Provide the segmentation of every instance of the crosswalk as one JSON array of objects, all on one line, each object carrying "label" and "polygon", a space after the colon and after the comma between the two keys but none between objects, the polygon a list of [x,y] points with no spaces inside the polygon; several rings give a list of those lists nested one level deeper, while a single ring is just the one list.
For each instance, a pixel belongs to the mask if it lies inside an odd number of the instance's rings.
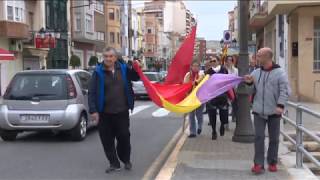
[{"label": "crosswalk", "polygon": [[170,113],[171,112],[163,108],[160,108],[153,104],[142,104],[144,105],[139,105],[135,106],[134,110],[132,111],[134,112],[130,112],[130,116],[132,116],[136,115],[145,111],[148,111],[148,114],[150,114],[154,117],[164,117],[169,115]]}]

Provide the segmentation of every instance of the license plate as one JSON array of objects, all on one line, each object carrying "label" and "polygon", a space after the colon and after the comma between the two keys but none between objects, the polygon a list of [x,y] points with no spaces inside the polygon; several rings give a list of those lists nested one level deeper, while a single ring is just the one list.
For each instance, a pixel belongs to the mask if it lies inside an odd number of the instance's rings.
[{"label": "license plate", "polygon": [[20,115],[20,120],[24,122],[48,122],[50,118],[50,116],[46,114],[23,114],[25,115]]}]

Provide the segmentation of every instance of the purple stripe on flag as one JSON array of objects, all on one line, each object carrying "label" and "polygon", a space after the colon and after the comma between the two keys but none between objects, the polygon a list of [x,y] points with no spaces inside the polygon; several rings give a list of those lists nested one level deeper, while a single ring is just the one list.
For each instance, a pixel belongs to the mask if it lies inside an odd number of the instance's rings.
[{"label": "purple stripe on flag", "polygon": [[235,75],[229,74],[213,74],[199,89],[196,94],[201,103],[205,103],[214,98],[226,92],[231,89],[237,85],[242,81],[243,81],[243,78]]}]

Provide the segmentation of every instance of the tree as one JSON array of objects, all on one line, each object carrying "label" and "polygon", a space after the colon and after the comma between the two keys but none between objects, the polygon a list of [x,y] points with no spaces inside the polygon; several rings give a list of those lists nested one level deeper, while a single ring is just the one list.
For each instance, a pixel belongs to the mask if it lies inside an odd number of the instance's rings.
[{"label": "tree", "polygon": [[98,62],[98,58],[95,56],[91,56],[89,60],[89,66],[95,66]]},{"label": "tree", "polygon": [[70,67],[71,65],[74,70],[75,68],[76,67],[82,66],[81,65],[81,61],[79,57],[75,55],[72,55],[70,58]]}]

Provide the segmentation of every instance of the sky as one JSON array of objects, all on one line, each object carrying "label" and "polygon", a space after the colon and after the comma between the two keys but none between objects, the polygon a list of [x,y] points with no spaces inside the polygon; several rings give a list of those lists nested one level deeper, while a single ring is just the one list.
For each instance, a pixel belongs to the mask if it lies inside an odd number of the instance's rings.
[{"label": "sky", "polygon": [[203,37],[207,40],[221,40],[223,37],[223,31],[228,29],[228,12],[234,9],[234,8],[237,3],[237,1],[226,0],[222,1],[210,0],[204,1],[188,0],[187,0],[183,2],[185,2],[187,9],[189,9],[194,15],[197,18],[198,22],[197,33],[197,37]]},{"label": "sky", "polygon": [[[207,1],[199,0],[185,0],[184,2],[186,6],[194,15],[198,21],[197,33],[197,37],[202,37],[208,40],[221,40],[223,37],[223,31],[228,29],[228,12],[234,9],[234,8],[238,1],[230,0],[205,0]],[[143,0],[132,0],[133,7],[143,6]]]}]

